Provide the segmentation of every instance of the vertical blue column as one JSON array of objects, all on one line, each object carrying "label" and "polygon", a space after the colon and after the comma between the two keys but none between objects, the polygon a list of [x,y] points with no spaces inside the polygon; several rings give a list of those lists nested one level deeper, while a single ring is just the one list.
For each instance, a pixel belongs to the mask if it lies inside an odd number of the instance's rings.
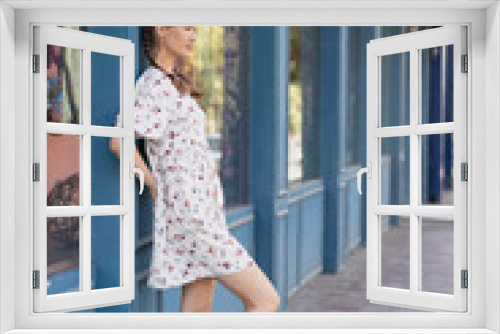
[{"label": "vertical blue column", "polygon": [[[441,100],[440,102],[441,92],[441,47],[430,49],[429,70],[429,123],[436,123],[440,122]],[[440,174],[440,167],[441,163],[440,154],[440,135],[428,135],[428,155],[429,159],[428,164],[428,194],[427,201],[430,203],[439,203],[441,195]]]},{"label": "vertical blue column", "polygon": [[[359,117],[358,142],[358,146],[359,162],[362,167],[365,167],[367,163],[366,154],[367,154],[366,150],[367,142],[366,133],[367,129],[366,125],[367,119],[366,90],[367,86],[366,77],[367,70],[366,63],[367,59],[366,54],[366,47],[370,40],[375,39],[375,27],[370,27],[361,27],[361,34],[359,42],[360,44],[359,52],[360,52],[358,65],[360,69],[358,76],[359,87],[358,92],[359,103],[358,104],[359,111],[358,112]],[[366,222],[366,182],[362,182],[362,194],[360,197],[360,224],[361,224],[360,228],[361,238],[360,245],[366,246],[366,235],[367,231]]]},{"label": "vertical blue column", "polygon": [[254,205],[255,227],[255,253],[256,261],[275,286],[282,298],[280,309],[286,309],[287,303],[286,277],[284,272],[286,257],[282,252],[284,248],[283,242],[285,233],[284,224],[279,223],[284,219],[278,219],[277,212],[285,209],[288,202],[287,193],[288,180],[287,175],[288,93],[289,27],[284,26],[270,27],[259,27],[251,27],[250,34],[250,137],[250,182],[251,200]]},{"label": "vertical blue column", "polygon": [[324,259],[323,268],[325,273],[336,273],[339,266],[339,256],[341,252],[338,214],[339,190],[337,185],[340,163],[340,150],[342,137],[340,131],[340,109],[341,85],[339,80],[341,67],[345,65],[341,61],[341,40],[341,30],[345,36],[346,27],[320,27],[320,34],[320,103],[319,110],[321,122],[320,127],[321,163],[321,174],[325,182],[324,213],[324,228],[323,249]]}]

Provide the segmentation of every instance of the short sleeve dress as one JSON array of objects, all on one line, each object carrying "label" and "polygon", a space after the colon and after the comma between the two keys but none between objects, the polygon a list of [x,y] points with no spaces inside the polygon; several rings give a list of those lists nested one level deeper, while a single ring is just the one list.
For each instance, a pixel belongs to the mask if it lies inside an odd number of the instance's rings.
[{"label": "short sleeve dress", "polygon": [[154,66],[150,66],[137,81],[135,89],[135,104],[134,113],[136,135],[146,138],[146,150],[158,191],[154,208],[154,240],[152,260],[147,285],[153,288],[166,288],[178,286],[202,277],[214,277],[243,270],[254,263],[253,258],[229,231],[226,225],[222,189],[215,162],[211,154],[206,136],[206,114],[189,94],[183,95],[179,92],[165,73]]}]

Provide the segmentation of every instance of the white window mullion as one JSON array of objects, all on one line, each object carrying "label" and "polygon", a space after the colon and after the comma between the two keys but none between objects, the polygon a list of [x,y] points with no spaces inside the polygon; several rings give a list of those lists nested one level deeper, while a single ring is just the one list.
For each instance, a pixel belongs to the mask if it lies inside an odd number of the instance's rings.
[{"label": "white window mullion", "polygon": [[[413,47],[410,51],[410,127],[414,128],[417,126],[420,112],[420,96],[419,92],[420,78],[419,50]],[[414,292],[418,291],[418,286],[419,282],[418,277],[420,260],[419,251],[420,240],[421,238],[418,232],[419,226],[419,217],[412,211],[410,215],[410,291]],[[419,136],[413,132],[410,135],[410,207],[414,207],[419,204],[420,184],[420,176],[421,170],[419,149]]]},{"label": "white window mullion", "polygon": [[[374,212],[376,207],[381,206],[379,201],[381,192],[379,184],[380,176],[380,170],[379,166],[380,156],[379,139],[374,134],[374,130],[376,130],[381,122],[381,117],[378,111],[381,107],[381,103],[378,90],[381,82],[381,58],[374,54],[368,43],[367,52],[367,114],[367,162],[371,162],[372,173],[372,177],[367,179],[366,195],[367,211],[367,245],[373,245],[373,249],[380,250],[380,215]],[[376,251],[372,252],[367,252],[367,299],[374,298],[373,293],[381,282],[381,271],[380,254]],[[375,81],[378,84],[368,84]]]},{"label": "white window mullion", "polygon": [[119,128],[100,126],[96,126],[76,124],[58,123],[48,122],[46,126],[47,126],[47,132],[56,134],[79,135],[83,135],[89,132],[92,136],[109,137],[124,137],[129,134],[125,129]]},{"label": "white window mullion", "polygon": [[[135,123],[133,117],[120,118],[124,121],[122,125],[127,134],[122,140],[121,150],[123,158],[120,163],[121,183],[124,189],[121,199],[121,203],[126,209],[128,213],[122,216],[120,225],[121,241],[121,249],[120,253],[121,267],[120,281],[122,286],[127,287],[126,295],[133,300],[135,293],[135,198],[136,194],[135,179],[135,174],[131,174],[132,178],[130,182],[130,164],[135,167],[135,133],[134,129]],[[123,78],[120,82],[121,114],[134,115],[134,103],[135,99],[134,94],[135,89],[134,82],[134,71],[124,69],[134,68],[134,55],[132,49],[130,53],[123,55],[120,62],[121,74]]]},{"label": "white window mullion", "polygon": [[454,122],[446,122],[444,123],[440,123],[422,124],[401,126],[385,127],[381,127],[373,130],[373,134],[377,137],[381,138],[396,137],[407,136],[413,133],[420,135],[428,135],[437,134],[454,133]]},{"label": "white window mullion", "polygon": [[[90,294],[91,288],[91,217],[89,209],[83,217],[83,232],[80,239],[83,245],[83,252],[81,256],[83,259],[83,266],[81,271],[81,276],[83,275],[83,292]],[[83,49],[83,59],[82,86],[83,86],[82,125],[88,129],[91,123],[91,52],[89,48]],[[80,161],[82,173],[83,183],[82,193],[84,201],[83,206],[90,209],[91,203],[91,136],[90,132],[86,132],[82,137],[83,147],[82,159]]]}]

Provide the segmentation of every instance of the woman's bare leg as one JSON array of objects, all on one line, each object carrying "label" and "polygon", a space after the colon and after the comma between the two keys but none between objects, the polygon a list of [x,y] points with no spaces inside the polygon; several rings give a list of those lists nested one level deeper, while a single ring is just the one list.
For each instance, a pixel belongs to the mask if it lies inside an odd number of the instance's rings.
[{"label": "woman's bare leg", "polygon": [[258,265],[255,263],[241,271],[217,277],[220,283],[242,300],[246,307],[245,312],[276,312],[280,304],[280,298],[272,283],[262,271]]},{"label": "woman's bare leg", "polygon": [[204,277],[191,282],[187,283],[182,286],[182,291],[181,312],[210,312],[211,310],[214,291],[215,285],[217,280],[213,277]]}]

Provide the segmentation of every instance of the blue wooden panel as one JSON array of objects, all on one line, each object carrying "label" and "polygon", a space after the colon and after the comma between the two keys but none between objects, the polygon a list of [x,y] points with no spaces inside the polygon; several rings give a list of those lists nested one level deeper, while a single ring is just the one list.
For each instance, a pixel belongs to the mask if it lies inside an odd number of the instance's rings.
[{"label": "blue wooden panel", "polygon": [[338,222],[337,223],[337,233],[338,235],[336,239],[337,243],[335,246],[337,250],[337,260],[338,266],[337,270],[341,270],[344,266],[346,257],[347,249],[347,226],[348,212],[346,209],[348,200],[347,195],[347,183],[343,182],[339,187],[338,191],[339,195],[338,200],[338,205],[339,209],[337,215]]},{"label": "blue wooden panel", "polygon": [[287,293],[289,293],[299,284],[298,277],[298,272],[300,267],[301,261],[299,261],[299,254],[298,249],[300,241],[299,225],[300,219],[300,202],[295,202],[289,206],[288,210],[287,233]]},{"label": "blue wooden panel", "polygon": [[275,231],[275,260],[277,268],[277,274],[275,277],[275,287],[281,297],[281,301],[280,310],[286,310],[288,300],[287,295],[288,295],[286,275],[287,275],[287,235],[286,231],[287,227],[287,216],[283,215],[278,217],[276,226]]},{"label": "blue wooden panel", "polygon": [[158,290],[161,295],[160,302],[161,300],[160,309],[156,312],[180,312],[180,308],[182,297],[182,288],[172,288],[170,289],[166,289]]},{"label": "blue wooden panel", "polygon": [[136,298],[138,302],[138,308],[137,312],[158,312],[158,300],[157,289],[151,289],[149,286],[148,288],[146,280],[142,280],[138,282],[138,288],[136,291]]},{"label": "blue wooden panel", "polygon": [[317,193],[317,196],[312,196],[302,200],[300,204],[300,230],[299,234],[300,238],[300,253],[299,253],[301,265],[300,280],[302,280],[314,272],[318,267],[322,266],[322,224],[323,224],[322,215],[323,206],[322,203],[322,193]]},{"label": "blue wooden panel", "polygon": [[348,210],[348,233],[347,250],[349,254],[353,250],[358,246],[361,239],[361,225],[362,223],[360,215],[361,210],[360,206],[361,204],[357,187],[357,179],[353,178],[348,181],[347,189],[348,195],[347,212]]}]

